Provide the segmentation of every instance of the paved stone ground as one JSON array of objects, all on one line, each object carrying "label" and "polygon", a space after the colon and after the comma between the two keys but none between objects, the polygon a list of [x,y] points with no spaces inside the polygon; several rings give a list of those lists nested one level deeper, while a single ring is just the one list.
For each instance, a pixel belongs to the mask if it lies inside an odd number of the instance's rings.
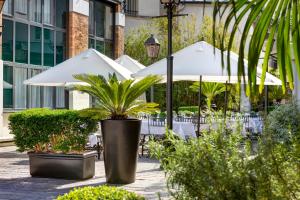
[{"label": "paved stone ground", "polygon": [[[104,165],[103,161],[96,161],[96,173],[94,178],[83,181],[75,181],[58,179],[36,178],[32,178],[29,173],[29,163],[27,155],[23,153],[16,152],[15,147],[0,147],[0,200],[43,200],[54,199],[57,195],[66,193],[74,187],[91,186],[95,186],[105,184],[105,180]],[[168,195],[166,190],[164,174],[159,168],[159,163],[154,160],[143,158],[144,159],[139,159],[137,172],[136,183],[120,186],[128,190],[133,191],[145,196],[148,199],[158,199],[158,192],[163,199],[168,199]]]}]

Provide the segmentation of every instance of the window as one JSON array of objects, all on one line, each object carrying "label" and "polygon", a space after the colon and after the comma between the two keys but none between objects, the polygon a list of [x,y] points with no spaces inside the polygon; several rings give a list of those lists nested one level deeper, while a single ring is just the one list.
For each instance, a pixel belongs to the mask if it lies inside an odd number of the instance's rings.
[{"label": "window", "polygon": [[13,74],[14,72],[14,99],[15,103],[14,108],[19,109],[25,109],[26,107],[26,85],[23,84],[23,83],[27,78],[27,69],[25,68],[14,67],[13,70],[14,68]]},{"label": "window", "polygon": [[3,13],[7,15],[12,15],[12,0],[6,0],[3,7]]},{"label": "window", "polygon": [[100,52],[105,54],[110,57],[113,57],[113,41],[114,33],[113,35],[114,27],[114,8],[110,5],[109,4],[98,1],[90,0],[89,26],[89,48],[93,48]]},{"label": "window", "polygon": [[66,34],[63,32],[57,31],[56,34],[56,64],[58,64],[62,62],[66,59],[66,44],[65,46],[66,38]]},{"label": "window", "polygon": [[113,43],[110,41],[105,41],[105,52],[104,50],[105,55],[109,57],[113,57]]},{"label": "window", "polygon": [[128,15],[135,16],[138,14],[138,7],[137,0],[125,0],[125,5],[126,5],[125,9],[125,13]]},{"label": "window", "polygon": [[66,26],[66,14],[68,10],[68,1],[66,0],[56,0],[56,14],[55,12],[56,20],[56,27],[65,28]]},{"label": "window", "polygon": [[104,42],[102,41],[96,41],[96,50],[102,53],[104,53]]},{"label": "window", "polygon": [[105,39],[113,39],[113,9],[110,7],[106,6],[105,9]]},{"label": "window", "polygon": [[105,5],[101,2],[95,1],[95,22],[96,36],[99,37],[104,37],[104,29],[105,25],[104,27],[105,13]]},{"label": "window", "polygon": [[53,108],[53,87],[43,87],[43,107],[48,108]]},{"label": "window", "polygon": [[28,3],[27,0],[16,0],[14,1],[15,11],[16,17],[27,19],[27,11],[28,13],[27,9],[28,11],[27,7]]},{"label": "window", "polygon": [[13,68],[11,66],[5,65],[3,67],[3,78],[4,82],[3,93],[3,107],[6,108],[13,108],[13,73]]},{"label": "window", "polygon": [[44,7],[43,12],[44,10],[43,17],[44,23],[47,24],[51,25],[53,24],[54,8],[54,0],[44,0]]},{"label": "window", "polygon": [[39,65],[43,64],[42,63],[42,29],[39,27],[31,26],[30,29],[30,64]]},{"label": "window", "polygon": [[95,49],[95,40],[90,38],[89,39],[89,48],[91,48]]},{"label": "window", "polygon": [[[41,87],[39,86],[28,86],[28,102],[27,107],[32,108],[37,108],[41,106]],[[41,71],[42,70],[32,69],[28,69],[28,78],[30,78],[40,73]]]},{"label": "window", "polygon": [[28,63],[28,25],[26,24],[16,22],[16,26],[15,41],[15,61],[19,63]]},{"label": "window", "polygon": [[13,61],[13,21],[9,20],[3,19],[3,26],[5,27],[3,30],[2,43],[3,41],[2,48],[2,54],[3,60],[8,61]]},{"label": "window", "polygon": [[94,34],[94,21],[95,23],[94,18],[94,3],[95,2],[91,1],[89,3],[89,34]]},{"label": "window", "polygon": [[44,66],[54,66],[54,31],[49,29],[44,29]]},{"label": "window", "polygon": [[42,0],[30,0],[30,19],[31,21],[41,23],[42,21]]},{"label": "window", "polygon": [[63,87],[57,87],[56,90],[56,108],[64,108],[65,106],[65,91]]}]

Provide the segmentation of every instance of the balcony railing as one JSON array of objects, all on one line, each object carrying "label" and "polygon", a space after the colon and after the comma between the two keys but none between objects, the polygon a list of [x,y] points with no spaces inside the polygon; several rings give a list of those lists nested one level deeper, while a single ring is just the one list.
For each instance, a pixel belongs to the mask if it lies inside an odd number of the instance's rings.
[{"label": "balcony railing", "polygon": [[138,4],[137,0],[125,0],[125,9],[124,7],[125,14],[132,16],[137,16],[138,14]]}]

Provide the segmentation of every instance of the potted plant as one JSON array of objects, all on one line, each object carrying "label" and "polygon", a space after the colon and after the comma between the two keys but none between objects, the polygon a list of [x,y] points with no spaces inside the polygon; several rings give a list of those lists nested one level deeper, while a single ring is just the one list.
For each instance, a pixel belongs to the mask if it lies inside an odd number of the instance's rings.
[{"label": "potted plant", "polygon": [[85,147],[89,133],[97,131],[97,121],[80,115],[79,111],[61,110],[37,109],[32,109],[12,114],[9,118],[10,121],[9,125],[11,132],[14,136],[14,140],[18,150],[22,152],[27,151],[29,157],[30,173],[32,176],[56,178],[75,179],[85,179],[93,177],[95,172],[95,162],[96,152],[86,152]]},{"label": "potted plant", "polygon": [[157,104],[151,103],[147,103],[138,99],[143,93],[153,85],[157,83],[161,80],[160,77],[152,75],[145,78],[139,81],[129,80],[119,81],[115,74],[110,76],[108,80],[101,76],[81,74],[83,75],[74,75],[75,78],[88,84],[89,85],[78,85],[74,86],[74,89],[87,93],[94,97],[97,102],[97,108],[86,110],[86,113],[92,112],[92,114],[99,113],[98,116],[104,117],[105,119],[101,121],[101,128],[103,137],[104,157],[106,179],[108,183],[121,184],[131,183],[135,181],[136,164],[137,162],[139,138],[141,127],[141,120],[133,118],[135,116],[140,112],[153,112],[156,108]]}]

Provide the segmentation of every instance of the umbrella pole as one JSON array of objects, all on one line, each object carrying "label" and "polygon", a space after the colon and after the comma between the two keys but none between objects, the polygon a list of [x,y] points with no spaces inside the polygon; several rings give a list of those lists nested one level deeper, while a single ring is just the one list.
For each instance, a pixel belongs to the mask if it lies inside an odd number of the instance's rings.
[{"label": "umbrella pole", "polygon": [[199,89],[198,105],[198,117],[197,121],[198,119],[197,126],[197,133],[199,137],[200,134],[200,128],[201,112],[201,96],[202,80],[202,76],[200,76]]},{"label": "umbrella pole", "polygon": [[225,87],[225,100],[224,113],[224,118],[226,119],[227,105],[227,89],[228,83],[226,80]]}]

